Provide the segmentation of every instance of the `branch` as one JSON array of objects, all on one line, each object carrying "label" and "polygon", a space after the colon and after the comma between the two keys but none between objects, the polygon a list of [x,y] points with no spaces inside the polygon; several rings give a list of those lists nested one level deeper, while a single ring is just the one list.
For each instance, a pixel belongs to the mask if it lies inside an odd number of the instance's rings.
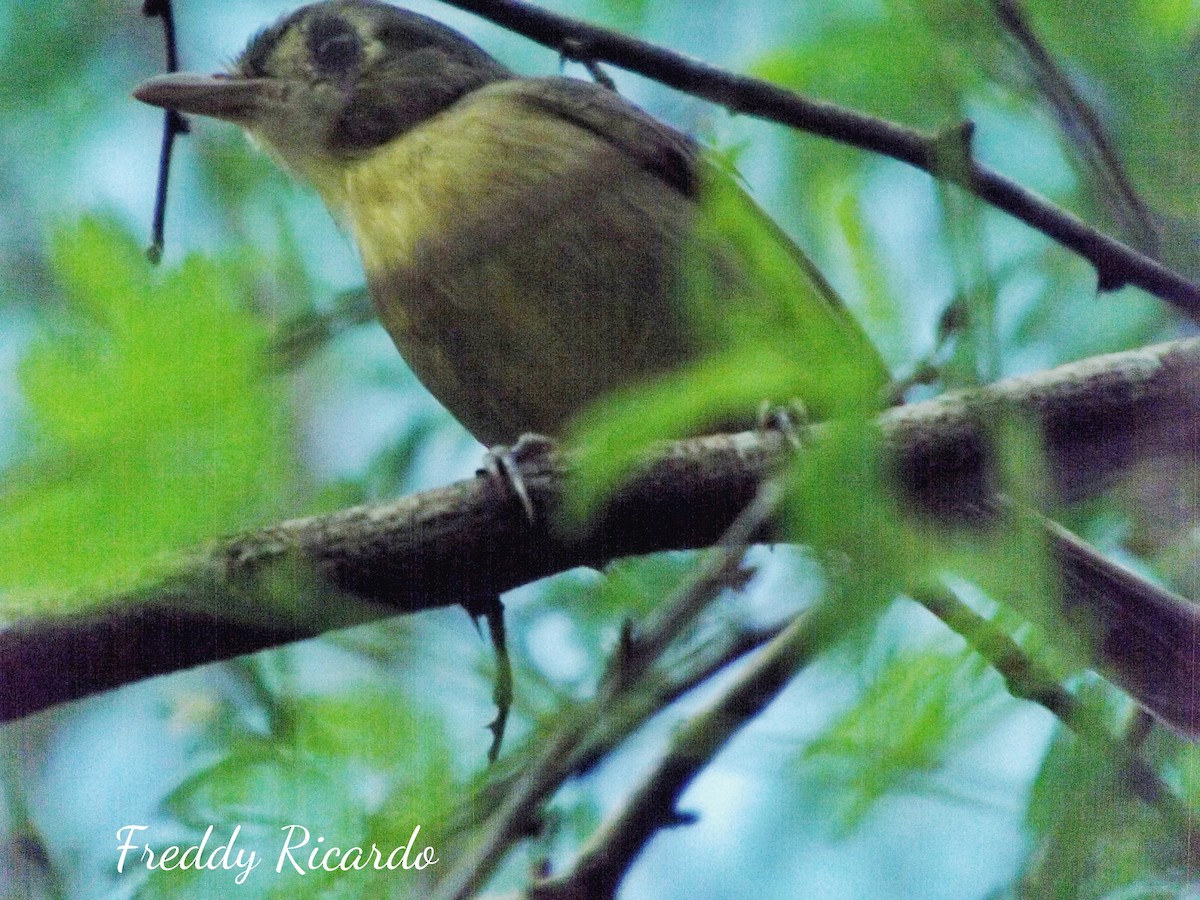
[{"label": "branch", "polygon": [[[0,629],[0,720],[7,720],[136,680],[258,650],[384,616],[461,603],[469,607],[508,589],[577,566],[598,566],[618,557],[713,545],[757,492],[761,482],[791,450],[780,435],[746,433],[694,439],[663,447],[615,495],[584,532],[532,527],[519,507],[487,480],[471,480],[381,504],[290,522],[216,544],[176,563],[173,573],[154,584],[66,616],[25,619]],[[1053,370],[890,410],[877,420],[899,483],[917,510],[935,522],[987,526],[998,477],[988,437],[990,424],[1012,413],[1040,428],[1053,490],[1066,499],[1094,495],[1132,465],[1150,456],[1176,452],[1194,460],[1200,451],[1200,338],[1079,361]],[[1132,614],[1151,596],[1185,628],[1196,619],[1180,601],[1088,550],[1051,539],[1067,591],[1066,604],[1108,602],[1106,629],[1096,639],[1113,657],[1137,647],[1159,624]],[[1165,686],[1182,698],[1177,717],[1196,723],[1197,662],[1180,657],[1168,673],[1153,670],[1162,648],[1151,640],[1142,659],[1146,677],[1177,679]],[[523,474],[537,504],[552,522],[563,495],[566,460],[551,453]],[[1186,647],[1187,632],[1170,635]],[[812,428],[816,440],[826,426]]]},{"label": "branch", "polygon": [[467,10],[565,54],[595,62],[607,62],[723,106],[736,113],[749,114],[890,157],[952,182],[1017,218],[1088,260],[1097,269],[1099,290],[1113,290],[1131,283],[1166,301],[1192,318],[1200,321],[1200,287],[1179,274],[1121,242],[1087,225],[1074,215],[980,163],[969,154],[970,126],[949,130],[965,139],[948,167],[946,135],[932,135],[822,101],[807,98],[767,82],[728,72],[688,56],[615,32],[530,6],[520,0],[446,0],[450,5]]},{"label": "branch", "polygon": [[617,886],[642,849],[659,830],[686,822],[676,805],[684,790],[738,731],[765,708],[833,636],[844,630],[839,603],[824,600],[795,618],[791,624],[759,652],[743,672],[705,709],[688,720],[674,737],[670,748],[622,807],[618,815],[601,827],[588,843],[568,876],[535,884],[526,895],[533,900],[567,900],[573,898],[614,896]]},{"label": "branch", "polygon": [[1135,747],[1114,738],[1102,721],[1062,685],[1054,675],[1029,658],[1016,642],[993,623],[977,613],[946,588],[937,588],[914,592],[914,598],[960,636],[1001,675],[1011,695],[1041,705],[1052,713],[1071,731],[1084,741],[1100,748],[1124,773],[1122,783],[1149,805],[1155,806],[1181,824],[1187,822],[1187,811],[1179,799],[1152,768],[1137,753]]},{"label": "branch", "polygon": [[1159,237],[1151,212],[1137,192],[1123,165],[1120,157],[1099,116],[1086,101],[1037,36],[1027,18],[1019,0],[992,0],[992,6],[1001,25],[1026,56],[1033,69],[1033,79],[1054,112],[1067,136],[1073,139],[1085,160],[1111,193],[1101,191],[1102,199],[1107,202],[1117,221],[1133,239],[1138,249],[1153,256],[1157,252]]}]

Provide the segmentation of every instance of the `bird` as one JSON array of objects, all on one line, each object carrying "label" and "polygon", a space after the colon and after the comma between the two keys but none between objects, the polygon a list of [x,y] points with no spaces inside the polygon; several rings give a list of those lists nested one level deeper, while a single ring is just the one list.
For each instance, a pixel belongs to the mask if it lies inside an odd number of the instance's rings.
[{"label": "bird", "polygon": [[[135,96],[156,105],[234,122],[287,170],[312,186],[357,245],[378,316],[410,368],[438,400],[484,445],[510,443],[525,432],[559,435],[570,418],[606,393],[677,369],[703,352],[707,337],[678,295],[679,282],[688,274],[721,284],[721,296],[770,309],[774,301],[732,249],[711,240],[702,253],[692,249],[707,238],[703,193],[711,186],[729,187],[689,139],[599,84],[564,77],[520,78],[464,36],[434,20],[375,0],[333,0],[300,8],[256,36],[223,76],[165,75],[139,85]],[[804,321],[794,331],[795,356],[838,371],[857,396],[880,390],[889,382],[889,371],[844,304],[804,254],[736,187],[722,195],[735,198],[786,258]],[[802,396],[819,419],[841,404]],[[689,266],[706,260],[710,271],[695,274]]]},{"label": "bird", "polygon": [[[575,416],[607,395],[687,367],[714,347],[705,316],[760,320],[785,332],[790,352],[809,373],[799,399],[815,420],[875,408],[892,383],[889,370],[858,322],[809,258],[761,211],[732,175],[712,162],[691,138],[651,116],[603,84],[562,77],[520,77],[462,34],[428,17],[375,0],[328,0],[299,8],[256,35],[227,71],[216,75],[170,73],[149,78],[135,89],[135,98],[158,107],[233,122],[292,175],[311,185],[357,246],[377,315],[414,374],[467,430],[487,446],[510,443],[527,433],[560,436]],[[1198,691],[1164,669],[1187,655],[1182,643],[1197,634],[1198,614],[1182,600],[1153,588],[1115,609],[1106,593],[1082,594],[1101,640],[1139,623],[1140,634],[1167,636],[1155,653],[1107,651],[1100,666],[1153,710],[1185,731],[1200,732]],[[747,244],[721,230],[729,213],[753,233],[754,247],[768,246],[774,277],[763,277]],[[1096,553],[1089,564],[1101,575],[1120,569]],[[775,294],[783,280],[794,294],[784,305]]]}]

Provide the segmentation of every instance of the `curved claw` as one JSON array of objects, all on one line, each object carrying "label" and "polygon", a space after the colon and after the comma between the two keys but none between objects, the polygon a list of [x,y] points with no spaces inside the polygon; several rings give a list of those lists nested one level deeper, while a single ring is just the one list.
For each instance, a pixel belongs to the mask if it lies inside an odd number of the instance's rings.
[{"label": "curved claw", "polygon": [[498,445],[487,450],[483,462],[483,470],[495,484],[504,486],[516,496],[530,524],[535,521],[535,509],[518,463],[509,447]]},{"label": "curved claw", "polygon": [[483,459],[480,474],[485,474],[503,493],[511,492],[518,500],[530,525],[537,522],[537,510],[522,472],[523,460],[548,453],[554,445],[551,439],[541,435],[529,433],[521,436],[513,447],[498,445],[488,449]]},{"label": "curved claw", "polygon": [[757,417],[757,427],[759,431],[776,430],[785,438],[793,450],[800,451],[805,443],[805,435],[810,421],[807,409],[801,401],[795,400],[785,406],[776,405],[765,399],[760,405]]}]

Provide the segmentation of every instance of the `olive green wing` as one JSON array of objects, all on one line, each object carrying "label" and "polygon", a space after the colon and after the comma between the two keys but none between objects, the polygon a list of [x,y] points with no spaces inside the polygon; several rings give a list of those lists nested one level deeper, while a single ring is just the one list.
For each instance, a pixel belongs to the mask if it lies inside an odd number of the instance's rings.
[{"label": "olive green wing", "polygon": [[685,196],[702,205],[708,201],[708,193],[720,194],[722,202],[737,204],[737,215],[753,223],[763,236],[786,253],[813,290],[814,297],[831,313],[842,340],[855,347],[865,366],[872,367],[871,379],[883,386],[890,377],[878,353],[840,297],[809,258],[782,229],[727,174],[705,158],[699,145],[686,135],[647,114],[612,91],[594,83],[565,78],[520,79],[519,100],[589,132],[618,148],[625,156]]},{"label": "olive green wing", "polygon": [[688,197],[697,197],[701,182],[701,165],[698,145],[686,135],[655,119],[611,90],[591,82],[559,77],[520,79],[520,100],[546,113],[570,122],[620,149],[626,157],[636,162]]}]

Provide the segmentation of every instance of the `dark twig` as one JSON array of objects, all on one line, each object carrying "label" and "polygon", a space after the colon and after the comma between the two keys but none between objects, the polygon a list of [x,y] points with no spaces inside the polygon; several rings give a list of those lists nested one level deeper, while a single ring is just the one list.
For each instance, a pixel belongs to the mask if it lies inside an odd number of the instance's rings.
[{"label": "dark twig", "polygon": [[[756,628],[720,629],[693,648],[667,670],[660,670],[661,678],[644,678],[635,690],[629,690],[604,705],[601,716],[585,734],[579,735],[572,751],[561,759],[558,784],[586,774],[632,734],[678,699],[776,637],[788,623]],[[525,767],[493,779],[452,818],[451,830],[476,826],[483,818],[492,814],[509,794]],[[513,751],[515,760],[537,755],[535,748],[544,744],[545,737],[534,735],[526,749]]]},{"label": "dark twig", "polygon": [[575,46],[568,42],[560,48],[561,57],[564,62],[568,60],[577,62],[584,66],[595,82],[612,91],[616,91],[616,86],[613,80],[594,59],[587,54],[586,49]]},{"label": "dark twig", "polygon": [[1100,290],[1113,290],[1131,283],[1164,300],[1200,321],[1200,287],[1174,271],[1117,240],[1094,229],[1074,215],[969,157],[962,171],[942,171],[937,137],[825,102],[807,98],[767,82],[731,73],[690,57],[616,32],[542,10],[518,0],[445,0],[451,5],[465,9],[555,49],[572,48],[571,52],[634,71],[672,87],[719,104],[735,112],[753,115],[893,158],[953,182],[1017,218],[1088,260],[1097,269]]},{"label": "dark twig", "polygon": [[730,687],[678,731],[668,751],[616,815],[593,836],[568,875],[534,885],[526,896],[540,900],[610,897],[640,852],[658,831],[681,824],[678,800],[687,786],[741,728],[760,713],[831,638],[840,632],[837,600],[821,600],[817,606],[797,616],[789,626],[760,651]]},{"label": "dark twig", "polygon": [[[164,245],[166,201],[171,160],[176,137],[189,131],[188,123],[181,115],[173,110],[167,110],[165,114],[157,181],[151,243],[147,250],[147,256],[153,264],[161,260]],[[167,67],[168,72],[178,72],[177,41],[171,0],[145,0],[143,12],[146,17],[161,17],[163,22]]]},{"label": "dark twig", "polygon": [[573,773],[582,745],[596,746],[598,729],[627,733],[654,711],[637,702],[638,688],[669,645],[737,574],[738,564],[753,537],[761,531],[776,507],[779,491],[768,481],[723,534],[714,553],[673,596],[664,600],[662,613],[643,641],[620,646],[603,678],[596,700],[567,718],[566,724],[548,741],[554,752],[540,755],[532,766],[526,769],[483,826],[469,851],[461,855],[449,873],[439,882],[435,896],[439,900],[467,900],[487,879],[509,848],[526,833],[526,826],[543,802]]},{"label": "dark twig", "polygon": [[1074,140],[1084,157],[1107,189],[1101,191],[1102,198],[1111,208],[1117,221],[1139,249],[1151,256],[1157,255],[1159,240],[1158,230],[1149,210],[1135,189],[1101,120],[1035,33],[1018,0],[993,0],[993,7],[1002,26],[1024,53],[1033,67],[1033,77],[1040,90],[1053,109],[1067,135]]},{"label": "dark twig", "polygon": [[586,774],[622,741],[654,715],[685,694],[776,637],[786,625],[779,624],[762,628],[740,629],[733,633],[718,635],[696,650],[694,656],[665,672],[666,680],[658,683],[651,682],[652,690],[639,689],[626,699],[619,717],[620,727],[607,720],[602,727],[594,729],[580,742],[565,767],[569,775],[576,776]]},{"label": "dark twig", "polygon": [[495,719],[486,727],[492,733],[493,739],[487,754],[490,763],[495,763],[500,751],[514,696],[514,682],[511,659],[507,646],[507,638],[503,615],[504,608],[497,594],[482,614],[488,626],[488,632],[496,658],[497,669],[493,690],[493,701],[497,709]]},{"label": "dark twig", "polygon": [[720,539],[716,553],[709,557],[692,577],[687,588],[669,602],[662,604],[652,618],[640,632],[628,638],[620,655],[614,658],[618,664],[605,675],[605,685],[612,690],[639,679],[675,640],[690,627],[721,590],[739,580],[742,557],[755,538],[761,535],[764,525],[771,520],[781,498],[782,491],[779,485],[768,481]]}]

